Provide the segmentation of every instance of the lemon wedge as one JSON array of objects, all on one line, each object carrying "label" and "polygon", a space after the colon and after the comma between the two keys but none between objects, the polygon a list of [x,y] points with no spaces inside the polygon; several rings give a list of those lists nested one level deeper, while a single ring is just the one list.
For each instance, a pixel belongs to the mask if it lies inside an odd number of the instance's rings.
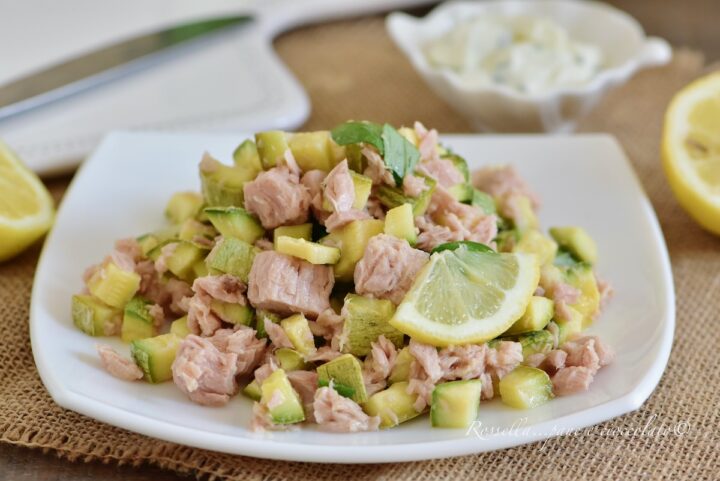
[{"label": "lemon wedge", "polygon": [[434,253],[420,272],[413,285],[399,306],[390,322],[395,328],[419,341],[437,346],[455,345],[484,342],[496,337],[504,332],[523,315],[539,281],[539,264],[535,255],[526,253],[502,253],[477,251],[461,246],[454,250],[446,250]]},{"label": "lemon wedge", "polygon": [[684,88],[675,95],[666,113],[662,141],[662,155],[664,168],[670,185],[680,203],[699,224],[711,232],[720,235],[720,72],[699,79]]},{"label": "lemon wedge", "polygon": [[49,193],[37,176],[26,168],[9,148],[0,140],[0,262],[9,259],[25,249],[46,233],[52,224],[54,216],[54,210],[53,201]]}]

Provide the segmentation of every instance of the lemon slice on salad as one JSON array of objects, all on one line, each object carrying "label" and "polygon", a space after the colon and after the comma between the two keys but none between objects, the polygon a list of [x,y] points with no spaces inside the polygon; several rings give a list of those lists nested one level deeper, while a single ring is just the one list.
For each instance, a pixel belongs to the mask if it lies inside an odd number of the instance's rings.
[{"label": "lemon slice on salad", "polygon": [[14,256],[29,246],[46,233],[52,223],[54,215],[53,201],[49,193],[36,175],[27,169],[2,141],[0,142],[0,262]]},{"label": "lemon slice on salad", "polygon": [[716,73],[704,77],[688,85],[675,95],[666,113],[662,143],[663,165],[670,185],[680,203],[698,223],[713,233],[720,235],[720,73]]},{"label": "lemon slice on salad", "polygon": [[458,243],[453,250],[449,249],[434,252],[429,262],[423,267],[413,285],[399,306],[390,322],[395,328],[419,341],[438,346],[455,345],[486,342],[500,335],[522,316],[539,282],[539,265],[535,254],[519,253],[499,253],[486,249],[477,249],[470,244]]}]

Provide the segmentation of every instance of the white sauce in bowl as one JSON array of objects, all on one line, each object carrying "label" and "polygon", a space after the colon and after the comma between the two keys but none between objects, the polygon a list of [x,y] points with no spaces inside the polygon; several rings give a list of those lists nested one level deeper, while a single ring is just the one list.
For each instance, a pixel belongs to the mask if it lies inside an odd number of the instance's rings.
[{"label": "white sauce in bowl", "polygon": [[522,93],[541,93],[558,88],[577,87],[589,83],[601,69],[604,61],[600,47],[573,40],[566,29],[549,19],[529,16],[482,16],[464,21],[442,36],[427,43],[423,50],[431,66],[440,69],[450,69],[456,72],[464,83],[474,86],[481,85],[503,85]]}]

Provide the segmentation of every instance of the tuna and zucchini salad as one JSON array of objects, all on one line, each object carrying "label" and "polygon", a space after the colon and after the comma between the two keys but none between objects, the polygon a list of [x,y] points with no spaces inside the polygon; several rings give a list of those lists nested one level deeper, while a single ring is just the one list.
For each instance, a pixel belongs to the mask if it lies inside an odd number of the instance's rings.
[{"label": "tuna and zucchini salad", "polygon": [[594,241],[580,226],[557,226],[543,233],[536,214],[541,202],[511,166],[487,166],[471,173],[463,156],[438,143],[438,133],[417,123],[411,128],[352,121],[326,131],[295,133],[268,130],[242,142],[225,164],[206,153],[199,162],[199,191],[174,193],[164,210],[168,224],[138,237],[120,240],[102,262],[85,271],[85,290],[71,299],[74,325],[90,336],[119,336],[129,347],[125,355],[106,345],[98,345],[99,359],[110,374],[126,381],[173,382],[189,401],[207,406],[223,406],[237,395],[253,399],[252,430],[281,430],[308,425],[335,432],[355,432],[394,427],[427,412],[434,428],[465,428],[476,419],[484,401],[497,398],[511,409],[531,409],[554,398],[587,390],[599,370],[613,360],[612,350],[597,337],[583,333],[598,317],[612,290],[594,274],[599,252]]}]

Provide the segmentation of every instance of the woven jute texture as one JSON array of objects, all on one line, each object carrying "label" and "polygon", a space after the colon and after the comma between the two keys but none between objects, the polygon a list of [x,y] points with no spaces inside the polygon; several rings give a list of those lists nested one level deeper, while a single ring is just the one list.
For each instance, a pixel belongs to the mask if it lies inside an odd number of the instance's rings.
[{"label": "woven jute texture", "polygon": [[[604,430],[552,439],[542,450],[540,443],[486,454],[415,463],[357,466],[275,462],[215,453],[172,444],[111,427],[55,406],[40,382],[33,363],[28,334],[28,307],[38,248],[0,267],[0,440],[18,445],[43,448],[71,460],[93,460],[136,465],[147,463],[196,476],[216,479],[415,480],[480,478],[494,480],[535,479],[667,479],[720,480],[719,437],[716,430],[720,420],[720,376],[716,353],[720,345],[720,239],[703,232],[679,207],[668,188],[660,166],[658,148],[663,112],[672,93],[703,71],[702,57],[689,51],[678,51],[670,66],[640,74],[628,84],[611,95],[583,125],[581,131],[613,132],[626,149],[659,217],[670,250],[677,292],[677,329],[669,365],[656,391],[640,410],[603,424]],[[350,118],[409,124],[416,118],[445,132],[469,131],[469,127],[425,86],[386,36],[380,17],[312,27],[290,33],[277,40],[278,51],[308,90],[314,110],[305,128],[325,128]],[[50,182],[54,195],[59,199],[69,179]],[[636,433],[645,426],[657,427],[654,435]]]}]

